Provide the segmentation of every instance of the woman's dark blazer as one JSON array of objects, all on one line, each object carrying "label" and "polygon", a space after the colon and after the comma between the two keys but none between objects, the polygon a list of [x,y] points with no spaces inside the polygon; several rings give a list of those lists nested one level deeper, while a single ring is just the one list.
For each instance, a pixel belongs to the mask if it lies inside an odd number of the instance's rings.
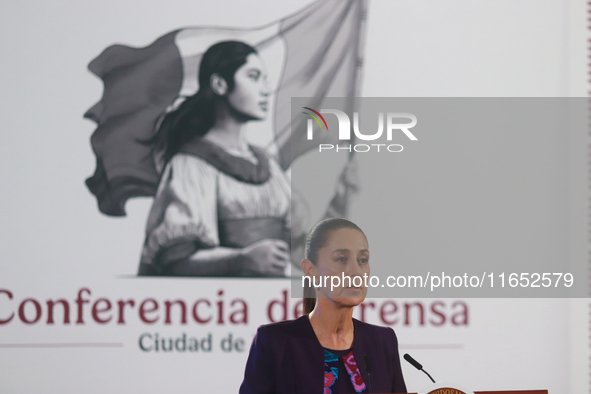
[{"label": "woman's dark blazer", "polygon": [[[298,319],[261,326],[258,330],[251,347],[246,367],[244,380],[240,388],[240,394],[294,393],[317,394],[323,393],[324,375],[324,351],[314,332],[306,314]],[[353,319],[354,327],[353,353],[363,379],[367,386],[370,381],[364,360],[365,355],[369,358],[371,379],[371,393],[407,393],[401,369],[396,335],[391,328],[375,326]]]}]

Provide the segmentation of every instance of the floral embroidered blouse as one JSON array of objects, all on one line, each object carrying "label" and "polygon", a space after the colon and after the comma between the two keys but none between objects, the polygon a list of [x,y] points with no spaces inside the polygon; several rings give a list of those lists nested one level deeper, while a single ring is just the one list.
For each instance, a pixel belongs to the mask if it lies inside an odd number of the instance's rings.
[{"label": "floral embroidered blouse", "polygon": [[333,350],[324,348],[324,355],[325,366],[324,377],[324,394],[366,393],[366,387],[354,357],[352,349],[344,350]]}]

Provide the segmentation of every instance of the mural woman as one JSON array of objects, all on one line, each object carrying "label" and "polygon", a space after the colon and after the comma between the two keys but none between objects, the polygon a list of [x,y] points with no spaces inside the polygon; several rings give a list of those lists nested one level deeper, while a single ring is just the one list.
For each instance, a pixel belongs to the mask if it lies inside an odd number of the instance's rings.
[{"label": "mural woman", "polygon": [[156,135],[151,142],[159,162],[164,168],[148,220],[139,271],[139,275],[206,276],[284,276],[290,264],[290,183],[279,164],[263,150],[249,144],[245,136],[246,122],[265,119],[269,105],[269,89],[267,85],[265,68],[255,49],[243,42],[225,41],[211,46],[202,57],[198,76],[200,88],[196,94],[186,99],[179,107],[164,118]]}]

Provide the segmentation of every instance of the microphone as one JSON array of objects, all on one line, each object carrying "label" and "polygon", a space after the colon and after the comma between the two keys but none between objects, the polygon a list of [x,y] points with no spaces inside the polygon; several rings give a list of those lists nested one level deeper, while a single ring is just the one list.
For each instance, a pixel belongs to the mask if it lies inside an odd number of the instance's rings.
[{"label": "microphone", "polygon": [[415,360],[408,354],[404,354],[403,358],[417,369],[423,372],[430,378],[433,383],[435,383],[435,382],[428,372],[423,369],[422,365]]},{"label": "microphone", "polygon": [[372,367],[370,359],[368,355],[365,355],[363,358],[364,363],[366,371],[368,375],[368,379],[369,393],[373,393],[373,391],[371,381],[371,373]]}]

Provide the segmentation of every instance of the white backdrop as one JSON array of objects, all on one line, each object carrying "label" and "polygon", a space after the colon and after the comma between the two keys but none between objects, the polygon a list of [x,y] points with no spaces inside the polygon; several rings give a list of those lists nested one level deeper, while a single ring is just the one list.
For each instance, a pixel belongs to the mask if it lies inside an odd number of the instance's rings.
[{"label": "white backdrop", "polygon": [[[204,25],[254,27],[268,23],[306,6],[307,1],[262,0],[246,3],[234,0],[202,1],[117,1],[87,2],[34,0],[6,3],[0,16],[0,41],[3,54],[0,66],[0,125],[4,142],[0,145],[0,288],[12,292],[13,300],[0,292],[0,319],[6,319],[25,298],[36,298],[44,309],[39,323],[24,325],[17,317],[0,327],[0,391],[4,393],[157,392],[236,392],[241,381],[249,344],[258,325],[268,323],[267,305],[290,286],[287,280],[135,279],[150,199],[134,199],[127,204],[128,217],[113,219],[100,214],[83,182],[95,169],[89,139],[95,125],[81,115],[101,97],[102,83],[86,70],[87,63],[112,43],[143,47],[165,33],[181,27]],[[574,2],[533,0],[482,2],[452,0],[446,2],[369,0],[362,96],[562,96],[586,94],[584,9]],[[454,300],[441,300],[450,310],[445,324],[436,327],[428,318],[423,326],[416,318],[395,324],[402,352],[410,352],[436,379],[458,381],[476,390],[547,388],[552,392],[588,393],[588,302],[584,300],[473,300],[462,300],[468,306],[468,324],[455,325],[450,322]],[[205,297],[213,306],[200,309],[203,316],[212,313],[213,321],[198,325],[192,318],[184,325],[174,313],[171,323],[144,324],[138,317],[137,306],[126,313],[125,324],[118,324],[116,315],[110,323],[98,324],[90,318],[92,304],[84,305],[85,324],[75,324],[77,293],[86,286],[92,303],[103,296],[111,301],[155,299],[162,305],[167,300],[184,299],[188,304]],[[567,264],[587,264],[587,136],[565,134],[570,142],[569,217],[569,254],[563,258]],[[212,338],[212,352],[144,352],[137,343],[143,333],[168,337]],[[65,298],[71,303],[71,324],[62,324],[61,310],[56,306],[55,325],[47,324],[45,300]],[[248,306],[248,324],[231,324],[232,300],[244,299]],[[409,390],[417,391],[428,382],[421,372],[402,366]],[[246,342],[244,351],[223,352],[219,341],[230,333]],[[404,303],[420,302],[428,309],[435,300],[394,300],[402,310]],[[367,321],[383,325],[376,312],[367,311]],[[224,306],[223,323],[218,323],[218,301]],[[34,306],[29,302],[25,315],[34,316]],[[80,344],[80,347],[54,347],[58,344]],[[362,180],[371,189],[371,176]]]}]

